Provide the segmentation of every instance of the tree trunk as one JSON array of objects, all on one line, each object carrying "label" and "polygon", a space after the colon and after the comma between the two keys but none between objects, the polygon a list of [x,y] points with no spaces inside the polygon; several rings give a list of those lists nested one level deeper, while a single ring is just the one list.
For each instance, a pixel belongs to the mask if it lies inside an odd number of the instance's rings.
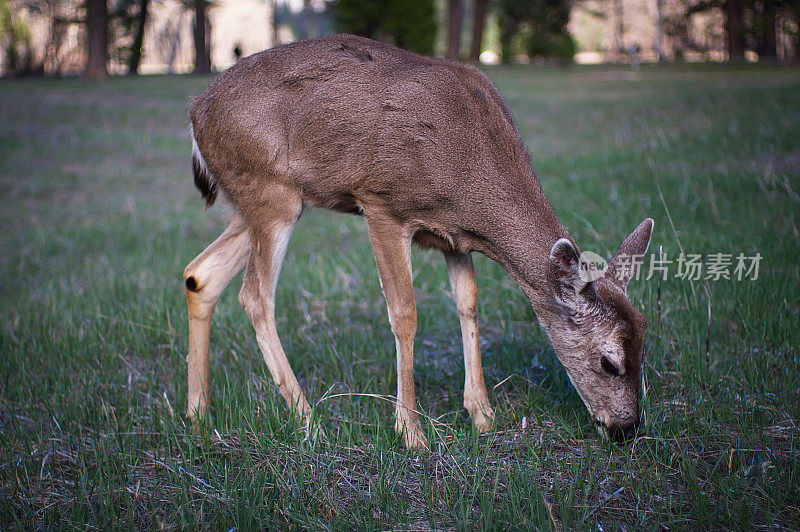
[{"label": "tree trunk", "polygon": [[58,4],[56,0],[47,0],[41,3],[43,13],[49,22],[48,35],[42,59],[42,72],[46,75],[58,75],[58,55],[64,33],[63,26],[59,21],[58,12]]},{"label": "tree trunk", "polygon": [[794,62],[800,64],[800,7],[795,6],[794,12],[795,24],[798,29],[795,33],[794,46]]},{"label": "tree trunk", "polygon": [[655,45],[659,63],[663,63],[665,59],[663,47],[663,0],[656,0],[656,27],[657,33]]},{"label": "tree trunk", "polygon": [[169,51],[167,65],[169,74],[173,74],[175,70],[175,63],[179,48],[181,39],[181,35],[183,24],[183,17],[179,15],[176,22],[173,26],[172,22],[168,22],[166,33],[169,37],[170,46]]},{"label": "tree trunk", "polygon": [[210,23],[206,14],[207,4],[207,0],[195,0],[195,17],[194,36],[195,58],[194,73],[202,74],[211,72],[210,50]]},{"label": "tree trunk", "polygon": [[448,40],[448,45],[447,58],[451,60],[458,60],[460,52],[460,42],[463,14],[461,0],[449,0]]},{"label": "tree trunk", "polygon": [[95,80],[104,78],[107,74],[107,10],[106,0],[86,0],[86,44],[87,58],[83,74],[83,78]]},{"label": "tree trunk", "polygon": [[472,41],[469,59],[474,62],[478,62],[482,43],[483,32],[486,14],[486,0],[475,0],[474,5],[474,15],[473,24]]},{"label": "tree trunk", "polygon": [[503,16],[500,21],[501,60],[505,64],[510,64],[512,60],[512,41],[514,36],[517,32],[519,27],[519,21],[506,16]]},{"label": "tree trunk", "polygon": [[149,0],[140,0],[140,7],[137,19],[138,26],[136,35],[131,46],[131,54],[129,58],[128,69],[128,75],[137,75],[138,73],[141,60],[143,41],[146,23]]},{"label": "tree trunk", "polygon": [[316,37],[315,22],[315,15],[311,1],[312,0],[303,0],[303,7],[300,16],[300,40],[310,39]]},{"label": "tree trunk", "polygon": [[624,42],[624,32],[623,9],[622,0],[614,0],[613,4],[614,14],[614,24],[615,28],[614,35],[614,41],[615,53],[618,60],[624,60],[626,52]]},{"label": "tree trunk", "polygon": [[759,54],[760,60],[773,61],[777,60],[776,18],[776,7],[773,0],[763,0],[762,25],[762,39],[761,48]]},{"label": "tree trunk", "polygon": [[742,17],[741,6],[738,0],[726,0],[725,9],[726,7],[726,29],[727,33],[729,61],[736,61],[744,59],[744,43],[742,25]]},{"label": "tree trunk", "polygon": [[268,22],[271,28],[271,40],[270,48],[279,45],[279,40],[277,18],[277,6],[275,0],[267,0],[269,7],[270,12]]}]

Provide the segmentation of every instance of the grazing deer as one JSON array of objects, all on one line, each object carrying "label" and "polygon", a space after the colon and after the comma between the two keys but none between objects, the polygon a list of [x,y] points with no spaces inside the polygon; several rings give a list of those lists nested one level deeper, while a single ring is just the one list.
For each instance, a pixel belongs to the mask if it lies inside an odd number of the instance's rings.
[{"label": "grazing deer", "polygon": [[213,308],[222,290],[238,272],[247,267],[239,299],[255,329],[257,340],[269,370],[285,400],[298,416],[308,421],[311,409],[287,360],[275,329],[275,286],[292,229],[305,207],[314,206],[365,216],[396,345],[397,367],[396,427],[408,447],[425,447],[427,443],[418,419],[413,371],[413,348],[417,319],[410,258],[412,242],[443,251],[461,324],[466,370],[464,404],[479,432],[489,430],[494,418],[483,377],[477,322],[477,290],[471,252],[481,252],[504,267],[524,291],[584,403],[601,430],[616,436],[628,435],[638,422],[639,378],[646,321],[626,296],[626,285],[634,271],[623,269],[619,257],[645,253],[654,222],[647,218],[629,235],[608,267],[611,274],[591,282],[581,279],[579,250],[561,224],[542,191],[508,107],[487,77],[471,66],[422,56],[361,37],[341,35],[285,45],[245,58],[220,76],[191,106],[194,178],[209,206],[221,189],[238,213],[223,234],[186,267],[184,274],[189,315],[188,416],[204,415],[209,399],[209,329]]}]

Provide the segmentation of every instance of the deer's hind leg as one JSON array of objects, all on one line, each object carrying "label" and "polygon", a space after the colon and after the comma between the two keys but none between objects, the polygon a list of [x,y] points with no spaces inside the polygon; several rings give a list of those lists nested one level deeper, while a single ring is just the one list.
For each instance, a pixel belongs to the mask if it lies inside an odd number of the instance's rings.
[{"label": "deer's hind leg", "polygon": [[483,374],[481,353],[479,341],[477,318],[477,287],[471,254],[445,253],[445,257],[455,302],[460,320],[464,355],[465,371],[464,406],[469,412],[474,425],[478,431],[483,432],[490,430],[493,424],[495,415],[490,405]]},{"label": "deer's hind leg", "polygon": [[190,419],[205,416],[210,398],[209,377],[209,342],[211,319],[215,305],[221,293],[230,282],[244,267],[250,254],[250,238],[246,224],[238,215],[230,223],[224,232],[186,267],[183,275],[185,283],[189,322],[188,387],[187,413]]},{"label": "deer's hind leg", "polygon": [[257,214],[259,221],[258,227],[251,223],[250,229],[253,248],[248,261],[239,299],[255,330],[258,344],[271,376],[291,410],[307,425],[310,417],[311,408],[302,391],[283,349],[277,332],[275,318],[275,297],[277,282],[292,230],[302,210],[302,201],[298,191],[274,183],[270,189],[262,191],[262,206]]}]

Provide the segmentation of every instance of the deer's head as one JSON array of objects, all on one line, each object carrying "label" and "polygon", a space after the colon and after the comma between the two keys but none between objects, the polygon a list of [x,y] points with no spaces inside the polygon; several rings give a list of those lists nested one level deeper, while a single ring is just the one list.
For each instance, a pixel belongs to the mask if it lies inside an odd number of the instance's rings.
[{"label": "deer's head", "polygon": [[643,338],[647,323],[643,315],[637,311],[627,296],[626,289],[628,282],[635,274],[638,262],[635,257],[644,255],[649,244],[654,220],[647,218],[625,240],[619,250],[609,263],[605,274],[594,279],[587,272],[587,265],[572,242],[562,237],[551,247],[548,277],[548,283],[553,295],[551,308],[543,322],[558,356],[601,433],[615,439],[624,439],[633,433],[639,421],[640,372],[643,355]]}]

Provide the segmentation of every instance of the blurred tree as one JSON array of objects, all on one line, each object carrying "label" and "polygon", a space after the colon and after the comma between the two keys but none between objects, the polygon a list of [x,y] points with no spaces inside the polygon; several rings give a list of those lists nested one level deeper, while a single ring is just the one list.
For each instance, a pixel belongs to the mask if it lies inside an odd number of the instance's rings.
[{"label": "blurred tree", "polygon": [[[726,51],[730,61],[745,61],[745,50],[756,51],[760,61],[776,61],[780,51],[784,60],[789,60],[792,53],[798,53],[799,41],[796,45],[792,39],[800,39],[800,0],[664,0],[665,4],[671,6],[672,15],[664,17],[665,34],[673,40],[673,48],[677,58],[687,49],[704,53]],[[716,27],[706,27],[704,32],[690,35],[690,29],[694,15],[701,15],[710,20],[715,20],[708,15],[721,16],[724,22],[722,29],[717,38],[714,34]],[[778,45],[780,41],[785,43],[781,50]]]},{"label": "blurred tree", "polygon": [[141,61],[144,33],[146,25],[149,0],[138,0],[139,7],[136,19],[136,33],[130,48],[130,55],[128,59],[128,75],[137,75]]},{"label": "blurred tree", "polygon": [[793,39],[794,55],[793,59],[795,63],[800,63],[800,0],[787,0],[787,15],[785,19],[793,21]]},{"label": "blurred tree", "polygon": [[659,63],[664,63],[663,36],[664,36],[663,25],[663,0],[656,0],[655,21],[656,29],[657,35],[656,33],[655,48]]},{"label": "blurred tree", "polygon": [[195,22],[193,31],[194,35],[194,46],[195,52],[194,73],[211,73],[210,43],[210,33],[211,35],[210,21],[207,15],[207,9],[212,6],[210,0],[191,0],[193,8],[195,12]]},{"label": "blurred tree", "polygon": [[264,0],[268,7],[268,13],[269,13],[267,22],[271,28],[271,42],[270,46],[275,46],[279,44],[278,25],[276,0]]},{"label": "blurred tree", "polygon": [[0,0],[0,45],[5,51],[5,68],[7,73],[18,74],[30,72],[33,68],[32,61],[31,34],[30,30],[21,17],[13,15],[7,0]]},{"label": "blurred tree", "polygon": [[726,31],[728,56],[730,61],[744,60],[744,36],[742,22],[742,12],[741,5],[739,0],[725,0],[725,25]]},{"label": "blurred tree", "polygon": [[497,0],[496,7],[500,25],[501,52],[503,62],[509,62],[514,55],[523,51],[532,57],[554,58],[562,62],[571,62],[578,48],[567,28],[572,6],[571,0]]},{"label": "blurred tree", "polygon": [[478,62],[481,51],[486,14],[486,0],[474,0],[472,39],[469,57],[469,60],[473,62]]},{"label": "blurred tree", "polygon": [[[711,52],[727,52],[728,57],[734,61],[743,61],[748,27],[744,23],[743,3],[750,5],[759,0],[672,0],[670,14],[664,18],[664,33],[671,38],[674,57],[680,61],[688,50],[704,54]],[[693,24],[704,19],[711,21],[715,20],[715,15],[721,16],[723,23],[721,30],[715,25],[705,27],[703,31],[692,31]]]},{"label": "blurred tree", "polygon": [[526,10],[529,2],[522,0],[495,0],[494,6],[498,19],[500,28],[501,58],[503,63],[509,63],[513,56],[517,55],[515,51],[514,41],[520,30],[521,23],[527,15]]},{"label": "blurred tree", "polygon": [[298,39],[303,40],[311,38],[314,36],[313,20],[313,10],[311,0],[303,0],[303,7],[300,13],[300,30],[297,35]]},{"label": "blurred tree", "polygon": [[388,42],[412,51],[432,55],[437,30],[435,0],[339,0],[334,6],[334,19],[337,30]]},{"label": "blurred tree", "polygon": [[461,0],[449,0],[448,7],[448,45],[446,57],[451,60],[458,60],[460,55],[460,46],[463,18],[463,6]]},{"label": "blurred tree", "polygon": [[621,58],[625,53],[624,34],[624,25],[622,0],[614,0],[611,6],[613,12],[614,28],[614,54]]},{"label": "blurred tree", "polygon": [[531,2],[529,21],[531,29],[527,47],[529,55],[534,56],[552,57],[561,60],[567,60],[571,61],[576,51],[576,46],[567,28],[571,11],[571,2],[567,0],[537,0]]},{"label": "blurred tree", "polygon": [[108,12],[108,41],[111,52],[111,64],[126,65],[128,75],[137,75],[141,60],[144,35],[147,19],[149,0],[114,0],[113,9]]},{"label": "blurred tree", "polygon": [[87,55],[83,75],[84,79],[102,79],[107,75],[108,45],[108,17],[106,0],[86,0],[86,45]]},{"label": "blurred tree", "polygon": [[400,0],[387,1],[387,17],[385,25],[386,32],[393,37],[393,43],[402,48],[427,55],[433,54],[437,29],[435,5],[433,1],[423,0],[418,1]]},{"label": "blurred tree", "polygon": [[776,0],[762,0],[761,4],[761,19],[760,44],[758,48],[759,60],[773,61],[777,61],[777,34],[776,30],[777,16],[777,9],[778,5]]},{"label": "blurred tree", "polygon": [[[304,0],[301,4],[293,6],[289,1],[273,1],[273,26],[276,43],[279,37],[286,42],[297,40],[304,40],[321,36],[328,33],[327,28],[327,4],[308,0]],[[288,29],[288,34],[284,32]]]},{"label": "blurred tree", "polygon": [[376,39],[378,38],[386,22],[386,7],[384,2],[367,0],[340,0],[336,3],[334,14],[336,26],[341,31]]}]

